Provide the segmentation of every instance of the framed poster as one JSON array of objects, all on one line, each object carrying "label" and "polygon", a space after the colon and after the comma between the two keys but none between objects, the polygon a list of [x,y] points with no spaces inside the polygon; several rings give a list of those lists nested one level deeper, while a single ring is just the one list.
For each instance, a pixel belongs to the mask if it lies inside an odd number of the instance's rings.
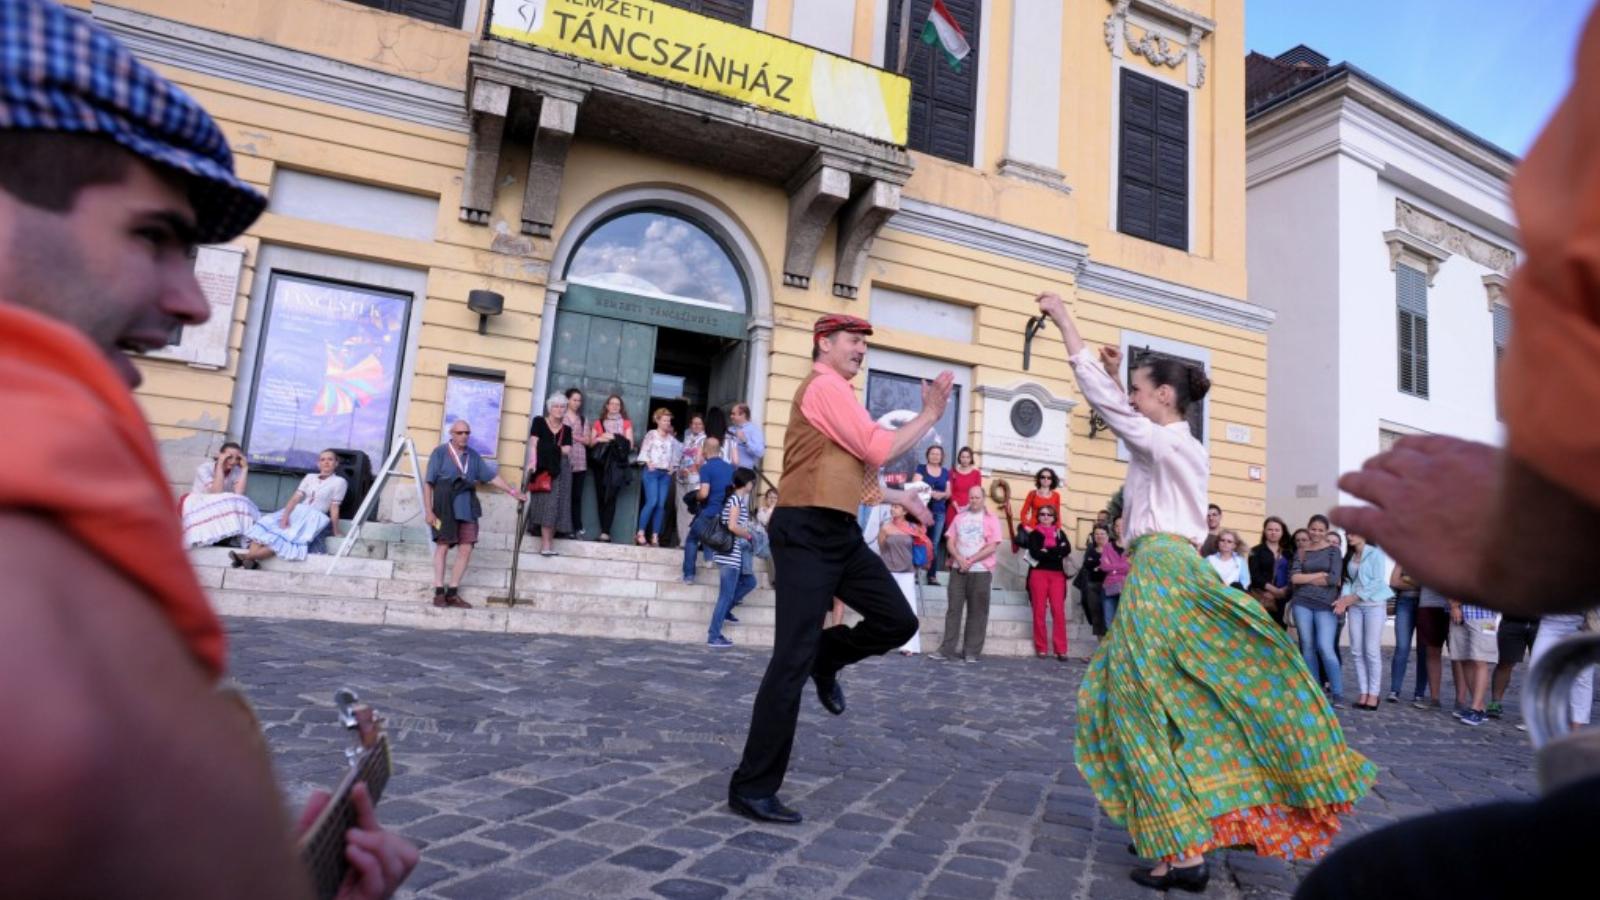
[{"label": "framed poster", "polygon": [[313,470],[318,453],[325,448],[348,448],[366,453],[374,466],[382,465],[390,446],[411,295],[275,272],[268,288],[254,381],[243,439],[253,461],[273,468]]},{"label": "framed poster", "polygon": [[[916,415],[922,408],[921,389],[923,379],[881,370],[870,370],[867,377],[866,406],[873,418],[886,427],[896,428]],[[945,466],[952,466],[957,445],[957,412],[961,407],[960,397],[961,385],[953,385],[950,399],[940,419],[929,433],[919,440],[912,450],[888,461],[884,468],[885,481],[891,488],[904,484],[914,474],[916,466],[924,461],[927,449],[936,444],[945,447]]]},{"label": "framed poster", "polygon": [[465,420],[471,427],[468,445],[486,459],[496,458],[498,447],[505,380],[504,372],[451,366],[447,374],[441,441],[448,440],[449,429],[456,421]]}]

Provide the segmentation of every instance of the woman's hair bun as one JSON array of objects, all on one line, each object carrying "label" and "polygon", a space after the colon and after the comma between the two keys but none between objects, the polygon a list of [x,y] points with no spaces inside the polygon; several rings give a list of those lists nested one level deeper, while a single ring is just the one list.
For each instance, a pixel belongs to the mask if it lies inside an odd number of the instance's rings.
[{"label": "woman's hair bun", "polygon": [[1199,366],[1187,366],[1189,394],[1189,402],[1194,403],[1200,402],[1207,394],[1211,386],[1211,381]]}]

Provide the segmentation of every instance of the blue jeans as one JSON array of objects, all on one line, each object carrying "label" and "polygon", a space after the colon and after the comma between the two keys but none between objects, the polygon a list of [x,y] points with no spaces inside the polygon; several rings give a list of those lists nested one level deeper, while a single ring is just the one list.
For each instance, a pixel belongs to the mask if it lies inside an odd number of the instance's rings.
[{"label": "blue jeans", "polygon": [[695,561],[696,553],[701,552],[708,564],[713,558],[713,551],[709,548],[700,548],[696,529],[701,528],[715,518],[717,510],[711,509],[708,502],[707,507],[702,509],[701,513],[696,516],[684,540],[683,577],[685,581],[693,581],[695,577]]},{"label": "blue jeans", "polygon": [[1339,619],[1332,610],[1314,610],[1297,603],[1292,607],[1303,657],[1308,669],[1315,675],[1319,658],[1323,674],[1330,686],[1331,697],[1336,700],[1343,700],[1342,672],[1339,658],[1334,651],[1334,641]]},{"label": "blue jeans", "polygon": [[[1390,691],[1398,695],[1402,692],[1413,639],[1419,597],[1415,594],[1408,596],[1395,596],[1395,643],[1391,666],[1391,684]],[[1419,661],[1418,671],[1417,694],[1423,694],[1426,679],[1425,668]]]},{"label": "blue jeans", "polygon": [[1109,631],[1120,601],[1120,593],[1117,594],[1104,594],[1102,601],[1104,613],[1104,625]]},{"label": "blue jeans", "polygon": [[718,598],[708,631],[708,640],[713,640],[722,636],[722,626],[726,617],[733,607],[756,587],[756,577],[752,574],[747,574],[739,568],[719,564],[720,585]]},{"label": "blue jeans", "polygon": [[670,470],[655,470],[647,469],[642,476],[643,502],[640,512],[638,530],[645,532],[647,536],[656,536],[660,534],[664,520],[665,508],[671,492],[672,476]]},{"label": "blue jeans", "polygon": [[930,571],[930,576],[944,570],[946,555],[946,544],[943,538],[943,533],[946,522],[947,508],[942,507],[935,511],[930,509],[933,519],[928,535],[934,545],[933,565]]}]

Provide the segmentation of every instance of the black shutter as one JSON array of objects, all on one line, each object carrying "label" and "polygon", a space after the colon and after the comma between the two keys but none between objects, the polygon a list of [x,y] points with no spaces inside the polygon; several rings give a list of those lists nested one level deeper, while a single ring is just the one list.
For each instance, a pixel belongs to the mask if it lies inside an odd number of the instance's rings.
[{"label": "black shutter", "polygon": [[462,28],[465,0],[349,0],[360,5],[403,15],[420,20],[455,28]]},{"label": "black shutter", "polygon": [[945,0],[945,5],[963,32],[972,51],[961,63],[959,71],[952,69],[940,48],[922,43],[920,36],[928,18],[933,0],[893,0],[889,3],[885,67],[891,71],[898,69],[901,2],[911,2],[910,35],[907,50],[908,62],[904,74],[912,81],[912,90],[908,142],[909,148],[967,165],[972,165],[977,99],[979,31],[981,0]]},{"label": "black shutter", "polygon": [[751,27],[753,15],[753,0],[659,0],[665,4],[745,27]]},{"label": "black shutter", "polygon": [[1188,216],[1188,95],[1185,90],[1123,68],[1121,82],[1118,196],[1118,231],[1186,251]]}]

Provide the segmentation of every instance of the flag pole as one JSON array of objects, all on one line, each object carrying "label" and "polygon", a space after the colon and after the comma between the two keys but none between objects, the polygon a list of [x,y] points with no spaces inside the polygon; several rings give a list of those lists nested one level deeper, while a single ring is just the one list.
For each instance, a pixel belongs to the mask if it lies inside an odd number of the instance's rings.
[{"label": "flag pole", "polygon": [[909,43],[909,32],[911,20],[911,12],[912,0],[902,0],[900,13],[899,32],[899,42],[896,73],[902,75],[906,71]]}]

